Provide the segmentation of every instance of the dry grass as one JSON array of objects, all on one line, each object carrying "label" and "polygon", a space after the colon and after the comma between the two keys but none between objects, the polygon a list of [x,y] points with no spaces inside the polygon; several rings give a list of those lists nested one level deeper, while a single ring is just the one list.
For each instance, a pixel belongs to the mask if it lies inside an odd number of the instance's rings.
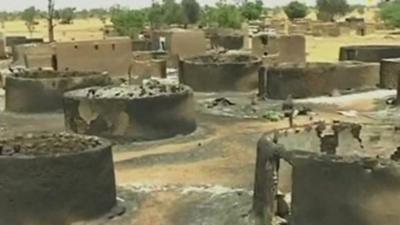
[{"label": "dry grass", "polygon": [[387,32],[383,32],[362,37],[353,35],[343,36],[335,38],[329,37],[307,37],[307,51],[308,55],[307,60],[310,61],[337,61],[339,54],[339,50],[341,46],[363,44],[363,45],[372,44],[400,44],[400,36],[387,35]]},{"label": "dry grass", "polygon": [[[81,19],[74,20],[73,24],[67,25],[57,24],[55,28],[55,37],[57,41],[77,40],[81,40],[98,39],[103,38],[103,34],[102,30],[103,26],[102,22],[98,19],[95,18],[83,20]],[[25,25],[24,21],[18,21],[10,21],[6,22],[3,31],[4,32],[9,35],[22,35],[31,36]],[[43,38],[47,39],[47,20],[42,19],[37,21],[40,23],[35,27],[35,32],[31,35],[34,37]]]}]

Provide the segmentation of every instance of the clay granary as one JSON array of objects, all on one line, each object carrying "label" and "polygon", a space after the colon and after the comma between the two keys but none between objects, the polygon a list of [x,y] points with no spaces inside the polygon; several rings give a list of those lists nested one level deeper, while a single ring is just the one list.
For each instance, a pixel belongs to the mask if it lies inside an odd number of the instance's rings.
[{"label": "clay granary", "polygon": [[262,57],[269,63],[304,63],[306,60],[306,41],[304,36],[300,35],[277,35],[266,33],[257,33],[252,38],[252,53],[257,56]]},{"label": "clay granary", "polygon": [[152,49],[155,50],[166,51],[168,55],[168,66],[177,68],[180,57],[181,58],[190,57],[205,53],[207,49],[207,42],[205,34],[202,30],[187,30],[176,28],[172,29],[164,30],[157,30],[153,31],[151,35],[151,39],[153,44]]}]

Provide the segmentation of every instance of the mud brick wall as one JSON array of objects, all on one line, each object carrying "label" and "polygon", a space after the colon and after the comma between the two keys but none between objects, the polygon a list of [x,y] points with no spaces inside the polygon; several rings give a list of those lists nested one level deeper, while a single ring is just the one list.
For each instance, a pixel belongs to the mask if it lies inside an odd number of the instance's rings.
[{"label": "mud brick wall", "polygon": [[5,38],[3,34],[1,32],[0,35],[0,59],[6,58],[7,54],[6,56],[6,47]]},{"label": "mud brick wall", "polygon": [[292,204],[293,210],[292,219],[296,225],[335,225],[339,224],[346,225],[384,224],[393,225],[397,224],[400,218],[399,214],[400,208],[398,204],[400,200],[400,165],[397,163],[382,164],[371,167],[360,159],[358,160],[329,159],[325,160],[321,158],[299,158],[294,161],[293,177]]},{"label": "mud brick wall", "polygon": [[399,76],[400,76],[400,58],[394,58],[392,59],[384,59],[381,61],[380,76],[380,87],[382,88],[393,89],[397,89]]},{"label": "mud brick wall", "polygon": [[[179,79],[182,84],[185,84],[191,87],[196,91],[205,92],[238,91],[242,91],[243,92],[255,90],[258,85],[258,70],[262,63],[260,58],[249,55],[238,55],[232,54],[230,57],[229,55],[223,56],[205,55],[184,59],[181,63],[179,70]],[[218,58],[221,57],[221,60],[214,61],[214,57]]]},{"label": "mud brick wall", "polygon": [[[66,154],[49,154],[37,156],[29,155],[0,156],[1,179],[0,192],[0,224],[9,225],[25,224],[42,225],[69,224],[77,221],[93,219],[105,215],[116,203],[116,192],[114,171],[111,148],[111,144],[103,141],[102,144],[94,148],[88,146],[85,151]],[[47,145],[43,141],[37,145]]]},{"label": "mud brick wall", "polygon": [[275,35],[261,34],[253,37],[252,42],[252,53],[258,56],[262,56],[266,57],[271,56],[275,56],[275,63],[304,63],[306,60],[306,41],[304,36],[300,35]]},{"label": "mud brick wall", "polygon": [[24,66],[28,68],[53,67],[53,64],[51,59],[55,52],[54,45],[50,44],[39,44],[23,44],[14,46],[13,55],[13,65]]},{"label": "mud brick wall", "polygon": [[270,67],[267,73],[267,97],[274,99],[285,99],[290,95],[295,98],[304,98],[331,94],[333,90],[359,90],[369,88],[375,88],[379,82],[379,64],[373,63],[352,62],[342,63],[318,63],[296,64],[283,64]]},{"label": "mud brick wall", "polygon": [[62,97],[64,92],[71,90],[93,86],[104,86],[110,84],[110,79],[108,74],[98,74],[94,73],[88,74],[82,74],[82,76],[71,77],[58,75],[56,71],[54,76],[49,78],[31,77],[17,77],[14,75],[6,76],[5,95],[5,107],[6,111],[25,113],[37,113],[54,111],[62,109]]},{"label": "mud brick wall", "polygon": [[56,43],[57,70],[62,71],[87,71],[108,72],[111,76],[116,75],[127,75],[131,60],[132,42],[130,38],[111,38],[106,40],[90,41],[84,41],[62,42]]},{"label": "mud brick wall", "polygon": [[149,51],[137,51],[133,53],[132,67],[131,74],[135,76],[144,77],[155,77],[166,78],[167,74],[167,62],[166,58],[167,58],[166,54],[157,52]]},{"label": "mud brick wall", "polygon": [[164,37],[166,41],[166,50],[168,54],[168,67],[172,67],[177,68],[181,58],[191,57],[205,53],[207,49],[207,40],[205,34],[202,30],[173,30],[162,30],[154,31],[152,34],[153,50],[160,50],[159,41],[160,37]]},{"label": "mud brick wall", "polygon": [[4,38],[6,38],[6,46],[8,47],[12,47],[12,48],[17,45],[23,44],[34,43],[42,43],[45,41],[41,38],[28,38],[24,36],[8,36],[8,35]]},{"label": "mud brick wall", "polygon": [[359,46],[346,46],[340,48],[339,59],[340,61],[351,60],[369,62],[379,62],[383,59],[388,58],[396,58],[400,57],[400,45],[361,45]]},{"label": "mud brick wall", "polygon": [[133,40],[132,43],[132,51],[149,51],[153,50],[152,48],[152,44],[151,40]]},{"label": "mud brick wall", "polygon": [[223,48],[229,50],[238,50],[243,48],[244,47],[244,43],[245,35],[241,33],[231,33],[219,32],[217,31],[216,33],[212,35],[210,39],[212,48]]}]

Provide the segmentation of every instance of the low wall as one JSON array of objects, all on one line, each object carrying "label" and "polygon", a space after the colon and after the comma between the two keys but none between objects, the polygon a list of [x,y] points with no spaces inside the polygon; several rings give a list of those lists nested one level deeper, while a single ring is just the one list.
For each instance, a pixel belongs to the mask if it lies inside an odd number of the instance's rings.
[{"label": "low wall", "polygon": [[248,91],[255,90],[258,85],[258,70],[262,63],[260,58],[251,55],[239,54],[228,54],[224,55],[203,55],[195,57],[183,59],[180,64],[179,73],[179,78],[181,83],[192,87],[195,91],[206,92],[235,91]]},{"label": "low wall", "polygon": [[352,90],[358,90],[376,88],[379,82],[379,64],[374,63],[352,62],[341,62],[337,63],[318,63],[296,64],[282,64],[268,68],[267,77],[266,93],[268,98],[277,99],[285,99],[290,95],[294,98],[303,98],[331,94],[333,90],[343,90],[347,91]]},{"label": "low wall", "polygon": [[41,134],[39,135],[29,135],[19,138],[2,140],[0,159],[1,180],[0,191],[0,224],[9,225],[23,224],[38,225],[70,224],[77,221],[90,220],[101,216],[110,211],[116,203],[116,191],[111,146],[109,142],[93,137],[86,137],[68,134]]},{"label": "low wall", "polygon": [[152,140],[171,137],[182,134],[188,134],[192,132],[196,129],[193,94],[190,88],[185,86],[165,85],[150,85],[141,86],[133,86],[119,87],[91,88],[74,91],[66,93],[64,99],[65,122],[67,129],[77,133],[95,135],[124,141],[147,140]]},{"label": "low wall", "polygon": [[142,77],[155,77],[166,78],[167,74],[167,56],[165,52],[147,51],[137,51],[133,53],[133,58],[131,68],[132,68],[131,73],[132,75]]},{"label": "low wall", "polygon": [[341,61],[349,60],[369,62],[379,62],[383,59],[388,58],[396,58],[400,57],[400,45],[361,45],[359,46],[346,46],[340,48],[339,59]]},{"label": "low wall", "polygon": [[6,111],[27,113],[34,113],[54,111],[62,109],[62,96],[64,92],[71,90],[93,86],[102,86],[110,84],[110,79],[108,74],[94,73],[62,72],[42,71],[34,71],[30,72],[16,73],[6,77],[5,94],[5,107]]},{"label": "low wall", "polygon": [[14,46],[22,44],[37,43],[42,43],[44,42],[43,38],[28,38],[24,36],[8,36],[8,34],[5,38],[6,42],[6,46],[9,47],[13,48]]},{"label": "low wall", "polygon": [[380,76],[380,87],[382,88],[393,89],[397,89],[399,77],[400,75],[400,58],[394,58],[392,59],[384,59],[381,61]]},{"label": "low wall", "polygon": [[244,35],[242,34],[229,34],[221,33],[217,33],[211,37],[211,44],[212,48],[222,48],[230,50],[238,50],[243,48],[244,46]]}]

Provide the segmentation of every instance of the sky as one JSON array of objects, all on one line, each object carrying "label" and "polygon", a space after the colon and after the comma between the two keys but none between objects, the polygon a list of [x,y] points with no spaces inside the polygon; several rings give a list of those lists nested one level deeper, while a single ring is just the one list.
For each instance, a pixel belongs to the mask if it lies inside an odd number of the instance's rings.
[{"label": "sky", "polygon": [[[128,6],[134,8],[140,8],[148,6],[151,4],[151,0],[56,0],[56,8],[72,7],[76,7],[80,9],[85,8],[96,8],[103,7],[107,8],[113,5],[118,4],[124,6]],[[46,8],[47,0],[0,0],[0,11],[3,10],[9,11],[22,10],[30,6],[34,6],[37,8],[44,9]],[[271,7],[275,6],[284,5],[293,0],[263,0],[265,5]],[[351,4],[366,4],[369,0],[347,0]],[[203,4],[214,4],[218,0],[198,0],[199,3]],[[316,0],[299,0],[306,3],[309,5],[314,5]],[[178,2],[181,0],[177,0]]]}]

